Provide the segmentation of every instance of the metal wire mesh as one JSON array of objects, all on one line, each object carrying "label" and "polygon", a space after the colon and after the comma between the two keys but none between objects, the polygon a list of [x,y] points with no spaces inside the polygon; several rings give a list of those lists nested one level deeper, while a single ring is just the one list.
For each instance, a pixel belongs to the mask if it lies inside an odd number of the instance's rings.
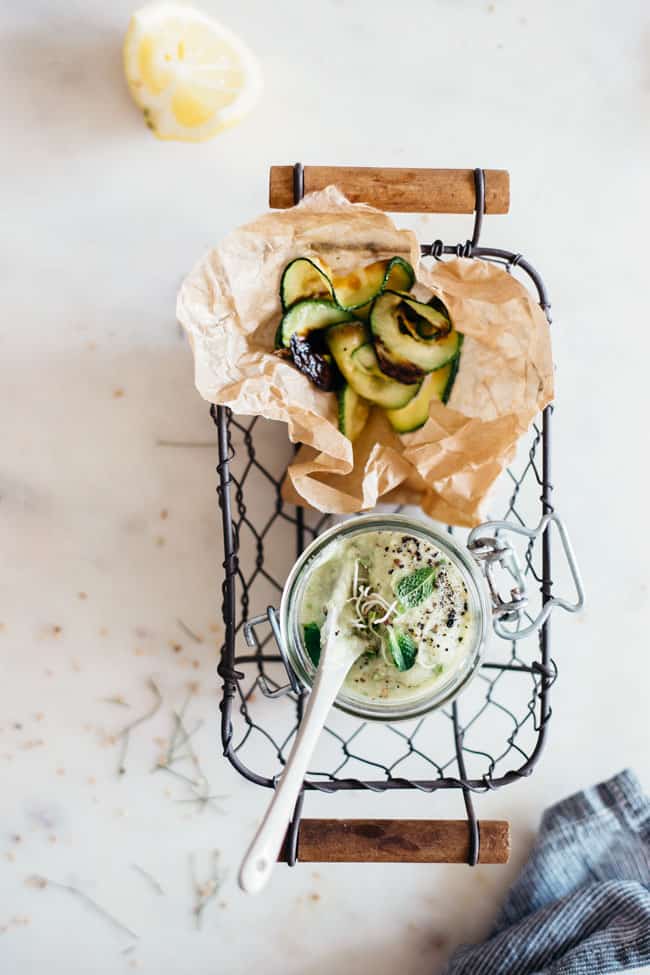
[{"label": "metal wire mesh", "polygon": [[[248,631],[254,647],[246,647],[242,634],[250,618],[278,603],[290,565],[305,546],[338,518],[294,508],[282,498],[282,486],[292,454],[283,427],[258,418],[235,417],[226,407],[211,407],[219,442],[219,492],[225,552],[223,592],[223,609],[226,632],[219,669],[223,682],[221,731],[224,753],[237,770],[254,783],[273,788],[285,764],[302,715],[305,694],[286,667],[274,635],[272,611],[264,624]],[[549,693],[557,671],[549,655],[549,625],[547,621],[535,636],[509,643],[495,638],[476,678],[450,706],[420,718],[394,724],[368,723],[333,709],[303,787],[328,792],[358,788],[380,793],[393,788],[427,791],[452,788],[463,791],[470,833],[469,863],[478,863],[479,832],[471,794],[503,786],[531,773],[543,747],[550,712]],[[532,427],[528,444],[521,444],[517,459],[502,477],[490,516],[533,527],[541,514],[552,511],[550,473],[550,406]],[[423,255],[439,259],[445,254],[493,260],[512,272],[518,268],[531,278],[550,325],[549,302],[541,277],[520,254],[478,246],[484,203],[484,173],[475,169],[476,208],[473,236],[464,244],[449,246],[438,240],[421,248]],[[543,603],[551,599],[549,532],[528,543],[522,554],[526,580],[537,584]],[[287,838],[287,861],[295,863],[302,799],[300,795]],[[294,195],[296,202],[303,196],[302,165],[295,164]]]},{"label": "metal wire mesh", "polygon": [[[371,723],[334,711],[313,762],[306,787],[327,791],[362,787],[376,791],[399,787],[426,790],[451,787],[485,790],[529,772],[550,712],[546,698],[556,672],[546,659],[545,630],[539,637],[510,643],[494,638],[477,678],[462,695],[456,707],[450,707],[421,718],[395,724]],[[278,426],[258,418],[236,418],[225,409],[213,411],[227,452],[229,484],[221,487],[221,504],[228,489],[234,550],[227,554],[237,596],[237,607],[224,648],[220,672],[226,681],[224,744],[227,755],[245,776],[271,787],[285,762],[302,713],[302,692],[292,689],[269,623],[255,627],[253,651],[245,646],[242,629],[246,621],[269,605],[277,604],[294,555],[294,534],[298,525],[297,510],[282,499],[282,485],[291,450],[274,436]],[[527,525],[537,521],[544,480],[541,463],[542,423],[533,425],[529,442],[507,474],[495,499],[503,516]],[[526,575],[543,587],[540,545],[529,542],[523,554]],[[305,512],[301,529],[306,544],[334,521],[333,516]]]}]

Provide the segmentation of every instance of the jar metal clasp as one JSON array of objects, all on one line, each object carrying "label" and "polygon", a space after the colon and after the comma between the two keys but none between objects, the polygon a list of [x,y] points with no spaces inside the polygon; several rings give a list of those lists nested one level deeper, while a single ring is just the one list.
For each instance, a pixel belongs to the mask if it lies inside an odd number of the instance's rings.
[{"label": "jar metal clasp", "polygon": [[[556,607],[571,613],[577,613],[584,605],[584,592],[580,573],[567,531],[560,517],[555,513],[548,513],[543,516],[536,528],[532,529],[503,520],[485,522],[473,529],[468,536],[467,547],[478,564],[487,582],[493,609],[493,629],[499,637],[510,640],[519,640],[538,630]],[[527,587],[517,554],[508,541],[502,537],[501,533],[509,532],[526,537],[532,542],[546,532],[552,523],[556,526],[575,588],[576,597],[573,603],[563,598],[553,596],[545,602],[537,616],[526,626],[521,626],[528,602]],[[509,575],[514,583],[507,597],[501,595],[497,578],[499,570]]]}]

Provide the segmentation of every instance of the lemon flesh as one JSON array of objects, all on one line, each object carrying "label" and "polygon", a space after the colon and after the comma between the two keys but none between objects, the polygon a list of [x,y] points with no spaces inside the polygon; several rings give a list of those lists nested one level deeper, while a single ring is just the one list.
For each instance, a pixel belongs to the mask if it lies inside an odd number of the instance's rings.
[{"label": "lemon flesh", "polygon": [[144,7],[132,16],[124,44],[124,66],[127,82],[134,101],[142,109],[147,126],[160,138],[187,141],[203,141],[237,122],[253,108],[262,88],[261,73],[256,59],[240,38],[214,19],[191,7],[172,3],[162,3]]}]

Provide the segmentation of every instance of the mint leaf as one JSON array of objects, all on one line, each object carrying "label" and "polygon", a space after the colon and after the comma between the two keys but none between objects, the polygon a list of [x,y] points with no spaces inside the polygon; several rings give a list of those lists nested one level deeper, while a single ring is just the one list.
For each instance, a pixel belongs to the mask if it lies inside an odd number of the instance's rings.
[{"label": "mint leaf", "polygon": [[388,639],[388,646],[391,657],[396,668],[401,672],[409,670],[414,665],[418,648],[411,636],[407,633],[395,630],[392,626],[386,627]]},{"label": "mint leaf", "polygon": [[406,609],[413,608],[431,596],[435,588],[436,570],[432,567],[422,567],[402,578],[396,584],[395,591],[402,605]]},{"label": "mint leaf", "polygon": [[409,634],[397,632],[397,641],[402,654],[404,665],[404,670],[408,670],[414,665],[418,650],[417,645]]},{"label": "mint leaf", "polygon": [[303,626],[303,635],[305,647],[310,658],[315,667],[318,667],[321,650],[321,635],[320,628],[317,623],[311,622]]}]

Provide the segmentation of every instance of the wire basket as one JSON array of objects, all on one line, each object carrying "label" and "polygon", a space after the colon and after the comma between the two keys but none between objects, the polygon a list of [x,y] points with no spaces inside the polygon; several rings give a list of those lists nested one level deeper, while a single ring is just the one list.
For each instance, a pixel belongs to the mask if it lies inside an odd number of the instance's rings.
[{"label": "wire basket", "polygon": [[[282,484],[293,452],[288,442],[284,453],[268,433],[269,420],[234,416],[227,407],[213,406],[210,411],[218,430],[218,497],[222,516],[224,551],[223,612],[225,635],[218,672],[222,679],[221,730],[224,755],[247,780],[272,789],[281,773],[302,715],[305,696],[285,658],[273,606],[278,603],[290,565],[311,540],[340,518],[294,507],[282,499]],[[292,866],[297,860],[303,791],[368,790],[376,794],[395,789],[417,789],[424,793],[451,788],[462,792],[467,816],[467,863],[477,864],[481,851],[481,836],[472,798],[475,794],[500,788],[531,774],[542,752],[551,715],[550,693],[557,671],[550,654],[550,627],[547,619],[535,634],[521,641],[493,640],[476,679],[453,704],[418,719],[392,724],[368,723],[334,709],[323,734],[287,834],[282,858]],[[552,406],[548,406],[536,420],[513,465],[502,475],[493,510],[503,519],[523,527],[537,525],[541,516],[552,512],[550,468]],[[474,170],[476,201],[472,240],[452,247],[438,241],[421,247],[422,256],[438,259],[451,254],[501,263],[511,274],[516,268],[530,279],[550,325],[549,300],[540,276],[520,254],[478,246],[485,200],[485,173]],[[538,589],[544,605],[552,599],[550,531],[526,540],[522,563],[529,590]],[[298,163],[293,172],[294,200],[303,197],[303,169]]]}]

